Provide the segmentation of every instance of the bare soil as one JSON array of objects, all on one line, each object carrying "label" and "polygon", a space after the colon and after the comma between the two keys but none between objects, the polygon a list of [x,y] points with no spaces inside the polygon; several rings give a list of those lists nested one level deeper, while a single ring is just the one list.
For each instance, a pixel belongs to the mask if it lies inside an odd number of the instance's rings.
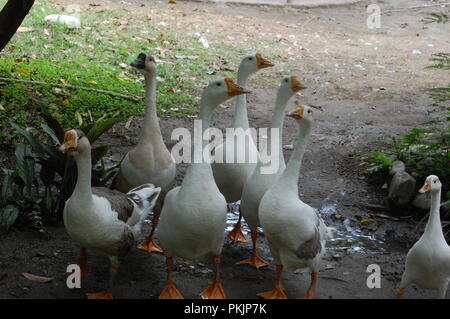
[{"label": "bare soil", "polygon": [[[280,57],[273,69],[257,73],[249,85],[254,93],[248,97],[250,124],[256,128],[270,126],[276,86],[282,76],[292,71],[300,72],[308,87],[299,99],[306,103],[321,105],[325,111],[317,115],[312,139],[306,152],[299,182],[301,199],[320,210],[328,225],[338,228],[338,238],[331,242],[319,276],[316,298],[392,298],[399,283],[407,251],[421,233],[415,229],[416,221],[412,218],[394,220],[376,215],[389,213],[370,207],[374,205],[382,206],[385,193],[379,182],[367,177],[356,152],[366,153],[375,146],[382,144],[381,133],[400,134],[428,119],[428,111],[437,107],[425,92],[426,88],[448,84],[448,74],[441,71],[424,70],[433,52],[450,52],[449,25],[421,25],[420,18],[435,9],[405,10],[398,8],[429,4],[429,1],[379,1],[383,11],[380,29],[368,29],[366,25],[366,9],[364,4],[342,7],[303,9],[262,7],[178,1],[175,6],[159,1],[128,0],[98,2],[102,5],[116,7],[137,15],[151,15],[153,25],[163,20],[175,31],[186,32],[188,36],[198,32],[206,36],[212,46],[223,42],[248,48],[248,52],[271,50]],[[0,298],[84,298],[84,293],[103,289],[107,283],[107,258],[92,256],[93,273],[83,280],[82,289],[67,289],[66,284],[66,267],[73,262],[77,246],[67,235],[62,225],[49,227],[47,236],[28,230],[15,229],[0,241]],[[166,276],[164,255],[145,253],[133,248],[119,270],[114,289],[115,298],[156,298],[164,286]],[[256,293],[271,289],[274,281],[274,264],[258,270],[234,263],[249,256],[251,244],[226,244],[223,251],[221,268],[224,288],[230,298],[256,298]],[[175,278],[178,288],[186,298],[198,298],[212,274],[210,260],[187,261],[176,258]],[[119,159],[132,146],[138,134],[137,129],[126,131],[122,128],[105,138],[113,145],[111,159]],[[284,284],[290,298],[303,296],[309,284],[309,273],[284,273]],[[171,131],[178,126],[192,128],[192,119],[161,118],[164,138],[170,149],[176,142],[170,140]],[[366,284],[368,264],[379,264],[382,272],[381,289],[369,289]],[[231,101],[217,111],[215,126],[224,129],[231,123],[234,109]],[[284,144],[294,144],[296,125],[286,119],[284,133]],[[405,294],[405,298],[433,298],[435,293],[410,287]],[[22,271],[55,278],[50,283],[35,283],[21,276]],[[262,235],[258,247],[264,259],[272,261],[266,241]],[[360,219],[374,217],[377,222],[362,227]],[[178,165],[177,182],[182,180],[186,165]],[[339,219],[333,217],[336,211],[344,216]],[[285,151],[285,159],[289,158],[291,151]],[[89,1],[75,0],[86,6]]]}]

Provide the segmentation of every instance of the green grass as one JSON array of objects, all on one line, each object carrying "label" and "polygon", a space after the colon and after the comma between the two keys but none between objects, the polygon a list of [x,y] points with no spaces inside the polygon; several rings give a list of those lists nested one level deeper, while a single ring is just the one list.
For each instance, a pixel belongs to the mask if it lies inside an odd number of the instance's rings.
[{"label": "green grass", "polygon": [[[234,72],[217,70],[219,57],[226,59],[228,67],[235,67],[239,61],[239,56],[245,53],[243,49],[227,44],[215,45],[206,50],[199,44],[195,38],[175,33],[167,27],[157,26],[155,18],[136,17],[125,10],[114,10],[105,6],[83,9],[80,16],[82,27],[78,29],[70,29],[61,25],[45,22],[44,17],[49,14],[63,13],[63,8],[54,4],[48,0],[38,0],[21,26],[34,28],[33,32],[18,32],[7,46],[0,54],[0,77],[83,86],[106,90],[133,96],[144,96],[144,88],[141,75],[130,67],[123,68],[119,64],[124,63],[128,65],[141,52],[153,54],[164,62],[158,64],[158,76],[163,79],[158,84],[157,104],[159,113],[169,116],[184,116],[196,114],[199,102],[199,89],[205,85],[210,78],[207,74],[214,70],[219,72],[213,76],[234,75]],[[53,115],[61,121],[66,128],[77,126],[76,113],[78,112],[85,122],[107,116],[120,115],[124,116],[139,115],[143,113],[143,101],[134,101],[106,94],[77,89],[56,89],[52,86],[12,82],[0,82],[0,124],[0,144],[15,142],[18,137],[8,123],[12,121],[22,126],[39,128],[38,109],[43,105],[50,107]],[[175,55],[196,55],[198,59],[175,59]],[[120,24],[132,15],[127,25]],[[2,8],[6,0],[0,0]]]}]

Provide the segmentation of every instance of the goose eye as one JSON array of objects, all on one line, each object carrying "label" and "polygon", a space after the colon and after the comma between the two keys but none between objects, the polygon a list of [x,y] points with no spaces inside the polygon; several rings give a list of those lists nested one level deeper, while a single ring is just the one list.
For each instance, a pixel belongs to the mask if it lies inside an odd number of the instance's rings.
[{"label": "goose eye", "polygon": [[288,79],[283,80],[287,83],[288,81]]},{"label": "goose eye", "polygon": [[434,181],[435,184],[437,181]]},{"label": "goose eye", "polygon": [[311,113],[313,111],[309,110],[308,109],[308,113]]},{"label": "goose eye", "polygon": [[252,57],[249,57],[249,60],[252,61]]},{"label": "goose eye", "polygon": [[217,86],[221,86],[221,83],[219,82],[218,81]]}]

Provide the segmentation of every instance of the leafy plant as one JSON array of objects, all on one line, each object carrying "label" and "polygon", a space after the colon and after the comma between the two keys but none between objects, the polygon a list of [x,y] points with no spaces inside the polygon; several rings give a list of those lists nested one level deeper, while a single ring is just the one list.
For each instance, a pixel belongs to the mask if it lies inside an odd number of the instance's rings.
[{"label": "leafy plant", "polygon": [[7,231],[9,228],[16,220],[19,215],[19,208],[16,206],[10,203],[9,199],[13,197],[14,193],[13,192],[13,184],[14,176],[12,171],[8,170],[4,170],[5,175],[2,181],[0,191],[0,207],[2,207],[0,210],[0,231]]},{"label": "leafy plant", "polygon": [[445,13],[441,12],[439,13],[432,13],[428,16],[424,18],[421,20],[424,24],[437,23],[447,23],[449,20],[449,16]]},{"label": "leafy plant", "polygon": [[5,232],[11,227],[20,216],[22,212],[30,213],[30,216],[36,216],[33,218],[29,218],[37,228],[42,229],[41,216],[35,213],[42,209],[39,197],[39,187],[35,172],[35,159],[30,147],[25,144],[20,144],[16,147],[15,156],[17,166],[16,170],[3,170],[4,176],[1,184],[0,201],[0,232]]},{"label": "leafy plant", "polygon": [[365,159],[370,165],[367,171],[370,175],[371,174],[378,172],[387,172],[391,167],[393,162],[392,159],[387,156],[383,153],[379,151],[377,151],[372,153]]},{"label": "leafy plant", "polygon": [[[400,159],[405,163],[407,169],[413,174],[423,179],[428,175],[433,174],[438,175],[446,187],[450,182],[450,107],[446,106],[446,111],[431,111],[434,115],[432,120],[422,124],[418,127],[411,129],[409,133],[399,137],[391,136],[388,148],[382,152],[377,151],[373,153],[366,159],[371,165],[368,172],[379,171],[389,163],[386,159],[393,157]],[[431,60],[435,63],[426,69],[441,70],[450,70],[450,53],[444,53],[443,52],[433,54]],[[450,100],[450,87],[438,87],[428,89],[431,97],[438,103],[444,102]],[[447,23],[449,19],[448,15],[444,13],[433,13],[421,21],[426,24],[431,23]],[[450,190],[445,193],[444,189],[445,198],[450,199]]]},{"label": "leafy plant", "polygon": [[450,53],[441,53],[443,52],[439,53],[432,54],[432,56],[431,60],[436,63],[432,65],[427,67],[427,69],[445,69],[449,70],[450,68]]},{"label": "leafy plant", "polygon": [[444,87],[440,88],[432,88],[428,89],[432,98],[437,102],[444,102],[450,100],[450,87]]}]

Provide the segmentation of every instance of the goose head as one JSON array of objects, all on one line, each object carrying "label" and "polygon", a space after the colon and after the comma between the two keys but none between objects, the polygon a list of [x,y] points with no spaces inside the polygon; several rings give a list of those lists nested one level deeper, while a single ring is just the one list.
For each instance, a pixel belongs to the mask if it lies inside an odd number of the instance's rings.
[{"label": "goose head", "polygon": [[293,74],[293,75],[287,76],[283,78],[280,85],[279,90],[280,93],[289,97],[293,96],[293,95],[301,90],[308,88],[301,82],[299,75]]},{"label": "goose head", "polygon": [[306,121],[312,123],[314,120],[314,116],[313,107],[311,106],[305,105],[301,105],[297,104],[295,108],[291,111],[286,114],[286,116],[290,117],[296,120],[300,123]]},{"label": "goose head", "polygon": [[146,75],[155,74],[156,72],[156,62],[154,57],[150,55],[148,55],[144,53],[140,53],[134,62],[133,61],[130,65],[136,68],[141,74]]},{"label": "goose head", "polygon": [[253,53],[247,55],[243,57],[239,66],[239,72],[243,72],[244,74],[249,75],[258,71],[262,69],[267,68],[274,66],[274,64],[265,58],[259,53]]},{"label": "goose head", "polygon": [[251,91],[247,90],[240,86],[235,83],[231,77],[225,77],[227,78],[222,78],[211,81],[208,86],[204,89],[202,98],[203,97],[215,103],[212,103],[216,106],[230,98],[238,95],[250,93]]},{"label": "goose head", "polygon": [[58,146],[58,150],[63,153],[66,153],[72,156],[78,155],[90,150],[91,149],[89,140],[81,130],[73,129],[66,132],[64,136],[64,142]]},{"label": "goose head", "polygon": [[431,192],[435,192],[440,190],[442,185],[437,175],[429,175],[426,179],[424,184],[419,191],[421,193],[425,193],[431,191]]}]

